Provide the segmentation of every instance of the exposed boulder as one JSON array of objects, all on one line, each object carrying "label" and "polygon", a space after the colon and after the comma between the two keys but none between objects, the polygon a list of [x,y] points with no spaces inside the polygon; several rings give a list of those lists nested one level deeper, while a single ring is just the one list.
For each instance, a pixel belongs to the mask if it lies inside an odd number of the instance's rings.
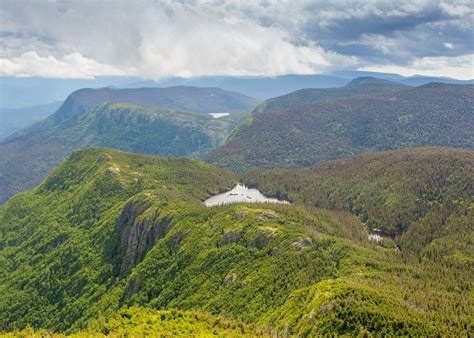
[{"label": "exposed boulder", "polygon": [[312,242],[310,238],[303,238],[297,241],[292,243],[293,246],[299,249],[303,249],[312,245]]},{"label": "exposed boulder", "polygon": [[273,228],[269,227],[260,227],[253,238],[249,241],[249,245],[256,248],[260,249],[264,247],[271,242],[277,230]]},{"label": "exposed boulder", "polygon": [[237,274],[235,273],[231,273],[227,275],[224,280],[224,284],[227,285],[235,283],[237,279]]}]

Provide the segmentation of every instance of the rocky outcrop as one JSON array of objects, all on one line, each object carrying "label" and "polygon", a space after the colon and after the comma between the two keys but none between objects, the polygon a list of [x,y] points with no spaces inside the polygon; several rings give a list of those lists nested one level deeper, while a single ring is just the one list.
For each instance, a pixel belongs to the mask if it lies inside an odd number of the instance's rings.
[{"label": "rocky outcrop", "polygon": [[[144,258],[146,254],[156,243],[159,239],[164,237],[172,227],[172,223],[170,218],[164,217],[156,210],[149,210],[152,203],[150,198],[136,198],[128,202],[123,209],[116,226],[117,231],[121,234],[121,238],[120,242],[122,254],[122,259],[120,269],[120,274],[124,275],[128,273]],[[146,217],[143,215],[146,213]]]},{"label": "rocky outcrop", "polygon": [[220,246],[222,246],[233,243],[239,241],[242,236],[242,230],[237,230],[235,231],[225,232],[224,231],[223,236],[220,242]]}]

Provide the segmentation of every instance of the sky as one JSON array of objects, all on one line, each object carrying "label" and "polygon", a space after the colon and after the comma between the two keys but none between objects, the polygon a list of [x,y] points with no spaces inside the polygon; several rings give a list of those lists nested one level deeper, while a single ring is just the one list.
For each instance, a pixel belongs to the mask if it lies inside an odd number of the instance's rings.
[{"label": "sky", "polygon": [[312,74],[343,70],[366,70],[397,73],[408,76],[418,74],[469,79],[474,78],[474,1],[455,1],[412,0],[408,1],[252,1],[239,0],[203,1],[150,1],[30,0],[0,0],[0,76],[29,76],[67,78],[93,78],[97,76],[138,76],[150,79],[159,79],[176,76],[186,77],[212,75],[257,76],[274,76],[282,74]]}]

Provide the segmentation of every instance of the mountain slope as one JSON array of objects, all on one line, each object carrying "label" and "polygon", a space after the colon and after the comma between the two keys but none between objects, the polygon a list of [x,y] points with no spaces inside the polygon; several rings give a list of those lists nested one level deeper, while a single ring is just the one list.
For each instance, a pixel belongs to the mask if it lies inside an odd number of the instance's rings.
[{"label": "mountain slope", "polygon": [[[39,129],[13,139],[0,145],[0,202],[4,201],[15,193],[32,188],[45,178],[49,171],[62,161],[75,149],[90,146],[103,146],[143,153],[171,156],[187,156],[196,157],[222,144],[230,133],[246,116],[245,111],[216,119],[204,114],[188,113],[165,109],[149,108],[127,104],[101,104],[91,111],[74,115],[66,120],[56,119],[59,121],[47,127],[43,126]],[[57,114],[52,117],[62,116],[66,102]]]},{"label": "mountain slope", "polygon": [[[23,328],[29,324],[35,329],[70,332],[81,330],[103,333],[128,324],[127,318],[146,328],[155,324],[156,316],[145,308],[162,309],[176,308],[182,311],[205,311],[283,335],[358,335],[463,336],[467,334],[474,309],[472,298],[472,228],[464,221],[472,215],[472,186],[457,183],[458,179],[467,183],[472,175],[472,153],[445,149],[406,151],[332,162],[314,171],[322,176],[335,172],[334,181],[350,186],[346,179],[365,168],[367,177],[383,175],[400,157],[409,156],[411,161],[417,164],[432,163],[434,173],[426,176],[435,179],[457,166],[461,168],[455,176],[436,182],[435,186],[455,196],[467,196],[461,211],[444,223],[442,234],[422,245],[421,251],[395,250],[388,245],[380,246],[368,241],[365,226],[348,212],[317,209],[312,196],[324,196],[327,190],[306,194],[300,181],[290,190],[290,179],[282,179],[283,174],[304,178],[302,170],[242,176],[194,160],[158,158],[129,154],[107,149],[89,149],[76,152],[50,175],[37,189],[15,196],[0,209],[0,332]],[[207,197],[230,188],[242,178],[276,193],[280,180],[292,204],[239,204],[208,208],[201,202]],[[412,197],[413,193],[404,187],[393,191],[399,201]],[[385,177],[390,182],[398,182],[405,171],[395,170]],[[453,241],[460,241],[446,257],[441,249]],[[334,201],[344,202],[345,193],[334,195]],[[210,322],[198,314],[194,321]],[[181,311],[183,321],[194,320]],[[124,308],[140,305],[144,311]],[[453,237],[460,230],[464,231],[462,238]],[[441,205],[433,204],[433,210],[442,210]],[[413,198],[423,201],[423,193]],[[399,164],[403,169],[410,161]]]},{"label": "mountain slope", "polygon": [[[239,170],[254,167],[283,167],[306,166],[319,162],[365,152],[427,146],[444,146],[474,149],[474,116],[473,112],[474,86],[469,85],[428,84],[420,87],[410,88],[388,86],[390,92],[370,94],[370,90],[364,91],[365,85],[348,86],[339,90],[344,94],[338,95],[331,91],[300,91],[262,103],[238,130],[233,133],[225,145],[215,150],[208,157],[208,161]],[[365,95],[353,94],[359,91]]]},{"label": "mountain slope", "polygon": [[99,104],[106,102],[111,103],[126,103],[135,104],[147,107],[156,107],[173,109],[185,112],[202,113],[212,113],[235,112],[254,108],[259,101],[252,98],[236,92],[231,92],[218,88],[200,88],[188,86],[175,86],[177,87],[159,88],[131,88],[119,89],[115,88],[83,89],[76,91],[69,95],[63,105],[58,110],[54,116],[53,121],[57,123],[72,116],[89,111],[94,108]]}]

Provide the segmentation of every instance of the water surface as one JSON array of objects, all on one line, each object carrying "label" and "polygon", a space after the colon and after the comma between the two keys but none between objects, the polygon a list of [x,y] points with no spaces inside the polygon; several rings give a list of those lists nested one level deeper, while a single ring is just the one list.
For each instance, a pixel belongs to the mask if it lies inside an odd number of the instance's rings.
[{"label": "water surface", "polygon": [[209,115],[210,115],[214,118],[218,118],[227,116],[230,114],[228,113],[209,113]]},{"label": "water surface", "polygon": [[231,190],[211,197],[204,202],[208,207],[234,203],[274,203],[289,204],[288,201],[281,200],[274,198],[269,198],[262,194],[259,190],[247,188],[245,185],[238,184]]}]

